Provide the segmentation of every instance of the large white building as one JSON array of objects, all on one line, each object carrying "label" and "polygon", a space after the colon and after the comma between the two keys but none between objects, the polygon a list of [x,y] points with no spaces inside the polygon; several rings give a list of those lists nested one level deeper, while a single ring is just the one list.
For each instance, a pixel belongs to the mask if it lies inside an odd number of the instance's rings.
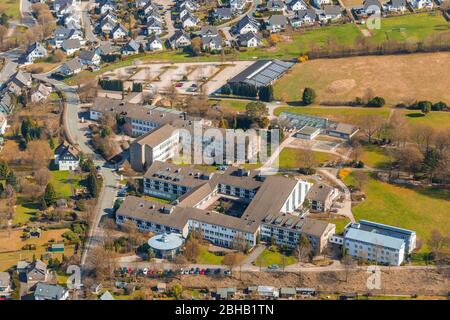
[{"label": "large white building", "polygon": [[414,231],[363,220],[358,223],[351,223],[346,226],[343,236],[334,236],[330,238],[330,242],[343,245],[345,253],[357,259],[376,262],[389,265],[400,265],[405,259],[406,255],[410,254],[414,249],[416,245],[416,235]]}]

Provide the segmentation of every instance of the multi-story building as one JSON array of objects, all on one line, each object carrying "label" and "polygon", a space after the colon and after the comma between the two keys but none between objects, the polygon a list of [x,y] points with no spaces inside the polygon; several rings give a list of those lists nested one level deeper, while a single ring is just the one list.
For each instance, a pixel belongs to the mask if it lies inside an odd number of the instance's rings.
[{"label": "multi-story building", "polygon": [[[184,238],[193,230],[200,230],[203,238],[217,245],[227,247],[233,247],[238,244],[255,247],[258,235],[269,237],[266,231],[262,232],[266,225],[271,224],[266,219],[268,215],[283,215],[296,218],[297,211],[302,204],[311,185],[304,181],[278,176],[263,177],[255,172],[250,172],[230,166],[225,172],[209,175],[188,166],[178,167],[172,164],[155,162],[144,176],[144,193],[157,197],[173,200],[172,204],[163,204],[143,198],[133,197],[127,197],[116,213],[116,223],[121,224],[128,220],[135,222],[141,230],[157,232],[179,232]],[[332,224],[317,222],[308,222],[295,232],[308,235],[316,251],[320,252],[326,244],[330,234],[335,231]],[[292,247],[298,243],[298,239],[290,242],[283,238],[280,232],[275,232],[269,236],[274,237],[276,242],[286,244]],[[223,202],[229,204],[229,210],[224,210]]]},{"label": "multi-story building", "polygon": [[384,264],[393,265],[400,265],[404,260],[406,255],[412,252],[415,247],[416,235],[414,231],[404,229],[377,223],[363,220],[358,223],[349,223],[346,227],[342,236],[334,236],[330,238],[330,242],[342,245],[344,246],[345,253],[357,259],[372,261]]}]

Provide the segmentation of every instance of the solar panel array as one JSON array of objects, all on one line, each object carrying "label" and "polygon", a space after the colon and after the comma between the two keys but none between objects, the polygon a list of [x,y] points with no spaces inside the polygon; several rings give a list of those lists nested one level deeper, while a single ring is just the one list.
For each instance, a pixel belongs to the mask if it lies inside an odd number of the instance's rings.
[{"label": "solar panel array", "polygon": [[272,82],[278,78],[291,67],[294,63],[277,60],[273,60],[267,67],[261,70],[254,75],[250,78],[245,79],[244,82],[255,85],[256,87],[269,85]]},{"label": "solar panel array", "polygon": [[292,113],[288,112],[283,112],[280,116],[281,119],[285,119],[289,121],[290,126],[296,128],[300,129],[304,127],[304,126],[308,126],[318,128],[326,128],[328,125],[328,119],[324,118],[314,117],[301,114]]}]

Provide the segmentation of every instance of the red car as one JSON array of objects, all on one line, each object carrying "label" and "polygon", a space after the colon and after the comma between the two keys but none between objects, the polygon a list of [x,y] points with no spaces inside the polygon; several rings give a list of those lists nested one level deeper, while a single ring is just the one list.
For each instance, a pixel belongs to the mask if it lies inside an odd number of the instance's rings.
[{"label": "red car", "polygon": [[183,83],[182,82],[178,82],[176,85],[177,88],[179,88],[183,86]]},{"label": "red car", "polygon": [[204,275],[206,271],[205,269],[201,269],[200,272],[201,275]]}]

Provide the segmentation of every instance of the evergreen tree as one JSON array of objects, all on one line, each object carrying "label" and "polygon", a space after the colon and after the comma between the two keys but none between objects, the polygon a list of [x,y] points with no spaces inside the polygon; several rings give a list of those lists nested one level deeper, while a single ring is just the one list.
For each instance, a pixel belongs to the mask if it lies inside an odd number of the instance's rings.
[{"label": "evergreen tree", "polygon": [[40,208],[43,212],[44,211],[48,208],[46,203],[45,198],[43,195],[41,198]]},{"label": "evergreen tree", "polygon": [[49,206],[53,205],[56,201],[57,195],[55,190],[52,184],[50,183],[48,183],[45,189],[44,195],[44,199],[47,206]]},{"label": "evergreen tree", "polygon": [[273,99],[273,87],[272,85],[268,85],[268,86],[261,87],[259,90],[259,99],[266,102],[271,102]]},{"label": "evergreen tree", "polygon": [[14,172],[15,171],[10,170],[7,175],[6,178],[6,184],[12,186],[15,190],[18,185],[18,182],[17,177]]},{"label": "evergreen tree", "polygon": [[91,171],[88,176],[87,181],[87,188],[91,196],[91,197],[95,198],[98,196],[100,187],[99,184],[99,183],[95,170],[91,170]]},{"label": "evergreen tree", "polygon": [[302,97],[302,101],[304,105],[309,105],[313,103],[314,103],[316,96],[315,92],[312,88],[308,88],[308,87],[304,89]]},{"label": "evergreen tree", "polygon": [[0,179],[5,179],[8,174],[9,170],[8,163],[6,161],[2,160],[1,162],[0,160]]}]

